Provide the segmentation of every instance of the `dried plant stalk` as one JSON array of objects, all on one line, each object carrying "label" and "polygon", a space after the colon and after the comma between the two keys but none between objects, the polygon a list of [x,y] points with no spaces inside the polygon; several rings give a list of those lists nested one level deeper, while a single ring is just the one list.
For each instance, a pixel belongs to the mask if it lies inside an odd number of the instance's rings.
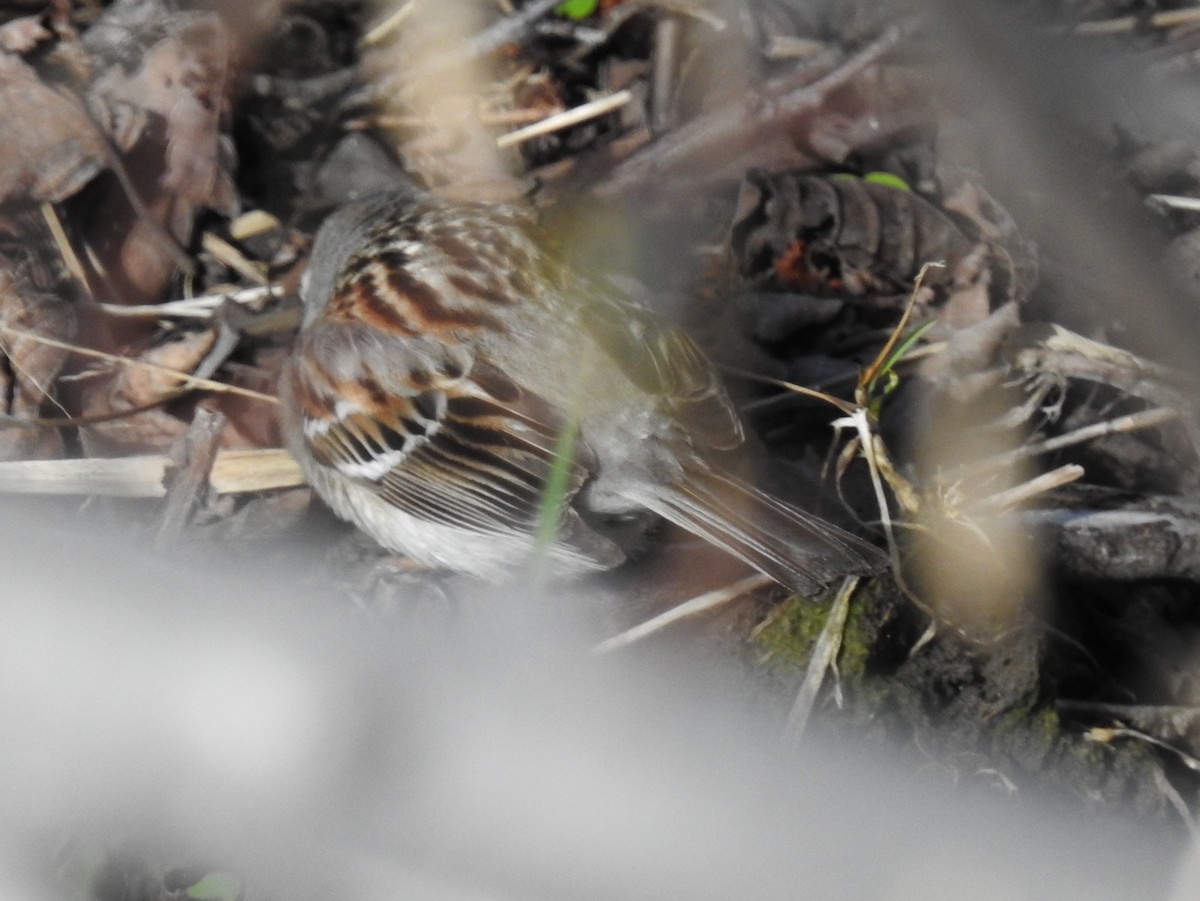
[{"label": "dried plant stalk", "polygon": [[[136,457],[0,462],[0,493],[19,494],[85,495],[152,498],[166,496],[165,481],[171,461],[167,455],[149,455]],[[217,454],[209,479],[211,489],[219,494],[265,491],[302,486],[306,482],[298,465],[287,451],[280,449],[223,451]]]}]

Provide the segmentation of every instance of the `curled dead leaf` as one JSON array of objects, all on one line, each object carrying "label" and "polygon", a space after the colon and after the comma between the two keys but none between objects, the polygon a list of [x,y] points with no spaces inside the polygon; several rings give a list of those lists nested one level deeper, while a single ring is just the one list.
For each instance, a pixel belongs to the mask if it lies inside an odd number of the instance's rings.
[{"label": "curled dead leaf", "polygon": [[[216,340],[214,330],[178,332],[137,356],[131,365],[109,364],[86,379],[81,395],[81,415],[85,417],[103,417],[130,411],[130,415],[91,424],[80,430],[85,449],[92,456],[104,456],[120,452],[165,452],[187,428],[187,423],[157,404],[171,399],[185,383],[185,379],[163,371],[160,367],[190,374],[204,359]],[[150,363],[153,367],[137,366],[136,362]]]},{"label": "curled dead leaf", "polygon": [[185,245],[191,240],[196,214],[207,208],[233,216],[239,207],[230,172],[233,164],[232,144],[224,130],[227,121],[231,39],[220,17],[211,14],[163,13],[161,19],[130,32],[134,38],[145,35],[145,45],[130,41],[141,55],[133,65],[115,60],[94,79],[88,93],[89,103],[112,131],[116,143],[125,150],[130,179],[145,208],[141,214],[135,214],[123,185],[112,184],[98,204],[107,214],[93,219],[87,228],[92,245],[103,249],[103,262],[121,303],[138,303],[159,299],[180,259],[170,239]]},{"label": "curled dead leaf", "polygon": [[74,194],[106,166],[109,155],[108,147],[78,99],[44,83],[33,69],[15,56],[0,53],[0,107],[7,121],[20,125],[8,129],[0,148],[0,204],[19,202],[59,202]]}]

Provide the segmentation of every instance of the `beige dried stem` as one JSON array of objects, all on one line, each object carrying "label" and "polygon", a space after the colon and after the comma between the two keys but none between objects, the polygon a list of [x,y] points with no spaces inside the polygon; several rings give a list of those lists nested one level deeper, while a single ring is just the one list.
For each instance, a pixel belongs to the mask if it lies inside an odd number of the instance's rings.
[{"label": "beige dried stem", "polygon": [[1181,9],[1156,12],[1147,17],[1133,15],[1110,19],[1082,22],[1069,28],[1070,33],[1081,36],[1108,36],[1135,31],[1146,27],[1164,29],[1174,28],[1182,26],[1193,26],[1200,21],[1200,8],[1194,6]]},{"label": "beige dried stem", "polygon": [[606,654],[622,649],[685,619],[710,611],[774,583],[770,577],[760,574],[755,574],[723,587],[703,594],[682,603],[629,629],[599,643],[593,649],[593,654]]},{"label": "beige dried stem", "polygon": [[546,117],[529,125],[501,135],[496,140],[497,148],[507,148],[538,137],[542,137],[618,110],[632,101],[633,93],[629,90],[621,90],[558,113]]},{"label": "beige dried stem", "polygon": [[836,662],[849,613],[850,600],[860,581],[860,577],[853,576],[845,578],[835,597],[824,626],[815,643],[807,665],[805,675],[787,719],[785,727],[785,740],[790,747],[798,746],[805,730],[820,689],[828,672],[837,673]]},{"label": "beige dried stem", "polygon": [[282,296],[283,290],[277,283],[228,292],[197,296],[155,304],[135,305],[97,304],[102,311],[114,317],[168,319],[173,318],[207,320],[213,319],[217,310],[227,303],[253,308],[265,302]]},{"label": "beige dried stem", "polygon": [[[0,494],[95,496],[142,498],[160,498],[166,495],[166,479],[174,464],[169,455],[141,455],[121,458],[97,458],[0,462]],[[209,477],[209,487],[217,494],[249,493],[300,487],[306,483],[301,469],[289,452],[282,449],[218,450]]]},{"label": "beige dried stem", "polygon": [[42,216],[51,234],[53,240],[63,262],[69,272],[85,293],[90,293],[90,288],[85,268],[69,239],[56,210],[52,204],[47,202],[40,205]]},{"label": "beige dried stem", "polygon": [[278,399],[273,395],[197,376],[148,362],[84,347],[67,342],[63,342],[20,329],[0,325],[0,333],[69,351],[90,358],[125,366],[144,369],[175,377],[181,382],[184,388],[206,390],[221,393],[228,393],[270,403],[278,403]]},{"label": "beige dried stem", "polygon": [[394,35],[416,8],[417,0],[407,0],[390,12],[386,13],[380,21],[370,27],[359,41],[361,46],[368,49],[382,45]]}]

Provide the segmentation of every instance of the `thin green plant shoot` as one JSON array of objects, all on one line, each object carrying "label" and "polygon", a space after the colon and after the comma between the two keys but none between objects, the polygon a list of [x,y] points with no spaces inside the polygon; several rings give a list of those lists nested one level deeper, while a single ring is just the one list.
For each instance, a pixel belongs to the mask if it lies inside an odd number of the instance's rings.
[{"label": "thin green plant shoot", "polygon": [[557,537],[566,503],[570,472],[579,435],[583,395],[588,367],[580,366],[572,397],[563,426],[556,439],[553,451],[553,459],[539,508],[534,548],[534,571],[538,574],[542,569],[548,552]]}]

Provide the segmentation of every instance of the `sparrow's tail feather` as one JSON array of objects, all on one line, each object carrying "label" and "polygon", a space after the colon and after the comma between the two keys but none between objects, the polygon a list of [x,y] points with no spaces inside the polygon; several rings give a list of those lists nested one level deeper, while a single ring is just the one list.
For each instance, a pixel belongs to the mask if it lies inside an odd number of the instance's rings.
[{"label": "sparrow's tail feather", "polygon": [[684,481],[677,485],[652,487],[635,499],[657,514],[730,553],[789,588],[806,595],[816,593],[840,576],[876,572],[887,562],[885,556],[874,546],[823,520],[768,495],[735,477],[702,464],[688,467]]}]

